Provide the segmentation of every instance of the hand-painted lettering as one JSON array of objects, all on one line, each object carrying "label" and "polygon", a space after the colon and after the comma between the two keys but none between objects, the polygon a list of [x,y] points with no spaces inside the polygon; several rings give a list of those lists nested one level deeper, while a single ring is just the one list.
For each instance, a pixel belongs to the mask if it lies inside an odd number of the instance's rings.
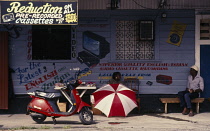
[{"label": "hand-painted lettering", "polygon": [[26,90],[28,90],[38,86],[40,84],[55,76],[57,75],[57,71],[55,70],[37,79],[36,80],[29,83],[25,85]]}]

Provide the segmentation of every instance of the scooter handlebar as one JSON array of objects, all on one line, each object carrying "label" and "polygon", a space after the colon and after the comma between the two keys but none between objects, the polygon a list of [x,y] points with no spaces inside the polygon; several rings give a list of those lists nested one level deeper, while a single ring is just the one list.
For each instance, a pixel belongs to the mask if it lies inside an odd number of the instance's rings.
[{"label": "scooter handlebar", "polygon": [[28,95],[34,95],[35,97],[35,92],[27,92]]},{"label": "scooter handlebar", "polygon": [[53,89],[57,90],[66,89],[67,87],[62,83],[55,83],[55,88]]}]

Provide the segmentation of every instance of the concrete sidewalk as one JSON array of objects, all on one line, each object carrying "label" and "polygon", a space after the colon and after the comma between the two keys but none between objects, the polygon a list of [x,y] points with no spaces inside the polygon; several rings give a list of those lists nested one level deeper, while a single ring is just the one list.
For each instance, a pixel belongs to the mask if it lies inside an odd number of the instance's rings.
[{"label": "concrete sidewalk", "polygon": [[183,115],[180,113],[158,114],[157,113],[151,114],[133,114],[126,117],[112,117],[108,118],[102,115],[94,115],[94,123],[91,125],[84,125],[80,122],[78,114],[71,116],[67,117],[63,117],[57,118],[57,123],[58,124],[54,125],[51,118],[49,117],[41,124],[37,124],[33,121],[29,115],[21,114],[0,114],[0,130],[6,130],[39,131],[77,131],[96,131],[100,130],[105,131],[133,131],[131,130],[140,131],[210,131],[210,113],[206,112],[208,113],[203,113],[197,114],[193,117],[189,117],[188,115]]}]

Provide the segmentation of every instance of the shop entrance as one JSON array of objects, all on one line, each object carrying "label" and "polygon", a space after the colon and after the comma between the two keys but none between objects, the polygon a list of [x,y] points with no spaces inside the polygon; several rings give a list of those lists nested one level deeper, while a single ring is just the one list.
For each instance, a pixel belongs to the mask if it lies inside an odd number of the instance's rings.
[{"label": "shop entrance", "polygon": [[0,81],[1,79],[0,84],[0,109],[8,109],[8,32],[0,32],[0,47],[1,45],[0,52]]},{"label": "shop entrance", "polygon": [[210,45],[200,45],[200,70],[201,68],[200,73],[200,75],[203,77],[204,81],[204,90],[202,94],[201,93],[201,97],[208,98],[210,97]]}]

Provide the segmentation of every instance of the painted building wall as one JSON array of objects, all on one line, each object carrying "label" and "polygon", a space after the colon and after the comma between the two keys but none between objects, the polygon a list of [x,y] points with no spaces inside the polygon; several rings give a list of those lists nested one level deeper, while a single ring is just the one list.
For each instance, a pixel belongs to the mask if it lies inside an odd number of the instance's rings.
[{"label": "painted building wall", "polygon": [[[104,38],[109,48],[104,47],[105,50],[102,49],[105,55],[99,58],[98,62],[90,65],[80,62],[76,57],[69,61],[38,61],[28,59],[31,54],[31,47],[30,43],[31,39],[31,25],[18,25],[14,28],[10,28],[0,25],[0,31],[9,31],[10,35],[9,46],[9,66],[15,71],[12,74],[14,89],[15,94],[26,94],[26,92],[30,92],[36,90],[44,90],[49,92],[53,92],[53,85],[61,79],[65,82],[74,79],[75,73],[79,70],[81,71],[79,78],[85,82],[95,82],[98,89],[109,81],[113,72],[118,71],[123,75],[123,78],[134,77],[140,79],[140,94],[176,94],[177,92],[186,88],[186,81],[189,74],[189,67],[195,63],[195,14],[194,10],[114,10],[79,10],[79,24],[71,27],[75,29],[72,33],[75,35],[76,45],[76,55],[86,50],[82,47],[83,40],[82,36],[85,31],[90,31]],[[151,60],[116,60],[116,34],[115,21],[122,21],[124,20],[136,21],[141,20],[153,20],[155,24],[154,28],[155,30],[155,38],[154,42],[155,48],[155,59]],[[163,11],[167,14],[167,18],[160,18]],[[174,33],[179,36],[178,38],[173,36]],[[93,60],[87,57],[87,60],[93,61]],[[170,41],[176,41],[176,44],[175,44]]]}]

